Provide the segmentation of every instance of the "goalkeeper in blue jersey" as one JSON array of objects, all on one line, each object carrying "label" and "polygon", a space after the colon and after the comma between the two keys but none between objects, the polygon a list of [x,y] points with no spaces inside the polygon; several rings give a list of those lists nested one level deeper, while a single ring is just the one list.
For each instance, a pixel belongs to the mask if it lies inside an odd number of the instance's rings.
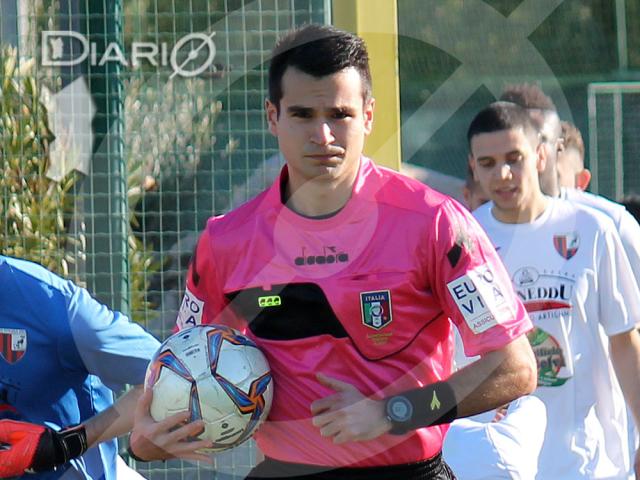
[{"label": "goalkeeper in blue jersey", "polygon": [[129,431],[140,387],[132,389],[114,404],[114,393],[119,391],[127,384],[142,385],[148,361],[160,344],[157,340],[122,314],[112,311],[92,298],[87,291],[33,263],[0,256],[0,478],[21,477],[25,472],[37,472],[29,479],[116,479],[117,446],[115,438]]}]

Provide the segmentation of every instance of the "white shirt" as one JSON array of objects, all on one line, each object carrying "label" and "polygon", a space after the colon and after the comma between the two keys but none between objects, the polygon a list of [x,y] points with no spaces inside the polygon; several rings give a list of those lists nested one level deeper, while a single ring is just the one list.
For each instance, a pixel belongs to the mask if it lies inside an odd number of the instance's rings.
[{"label": "white shirt", "polygon": [[[637,282],[640,288],[640,225],[632,214],[621,204],[612,201],[602,196],[583,191],[578,189],[562,187],[560,197],[595,209],[605,214],[613,220]],[[634,424],[631,412],[629,412],[628,419],[629,430],[628,434],[629,438],[630,458],[634,456],[639,444],[638,431]],[[640,319],[636,318],[636,327],[640,327]]]},{"label": "white shirt", "polygon": [[455,420],[448,430],[443,446],[443,456],[459,480],[482,480],[501,479],[534,480],[537,471],[538,458],[543,442],[547,422],[546,409],[543,402],[534,396],[525,396],[511,403],[504,418],[497,422],[476,419],[480,416]]},{"label": "white shirt", "polygon": [[515,290],[525,305],[536,328],[528,335],[538,362],[538,387],[534,394],[546,404],[548,419],[547,429],[540,457],[538,479],[595,479],[626,478],[630,469],[626,406],[608,355],[608,336],[630,331],[639,315],[637,302],[624,302],[630,298],[640,298],[640,293],[612,220],[594,210],[561,199],[548,199],[548,207],[534,222],[522,224],[507,224],[497,221],[491,213],[492,202],[481,207],[473,213],[489,235],[509,271]]},{"label": "white shirt", "polygon": [[[640,225],[633,216],[627,210],[623,205],[609,200],[604,197],[577,189],[567,188],[562,188],[560,195],[561,198],[593,208],[605,214],[613,220],[632,269],[637,283],[640,287]],[[640,323],[640,319],[636,319],[636,323]]]}]

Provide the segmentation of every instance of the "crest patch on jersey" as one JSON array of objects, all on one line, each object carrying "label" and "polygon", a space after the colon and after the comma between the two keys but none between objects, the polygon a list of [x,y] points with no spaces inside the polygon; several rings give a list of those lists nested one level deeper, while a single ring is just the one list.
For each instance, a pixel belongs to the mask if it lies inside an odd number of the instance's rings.
[{"label": "crest patch on jersey", "polygon": [[392,320],[392,312],[391,295],[389,290],[381,291],[361,292],[360,295],[362,320],[363,324],[373,329],[380,330],[389,324]]},{"label": "crest patch on jersey", "polygon": [[559,254],[567,260],[571,258],[577,253],[579,246],[579,237],[576,232],[566,233],[567,234],[557,235],[553,235],[553,243],[556,250]]},{"label": "crest patch on jersey", "polygon": [[446,285],[455,303],[470,329],[476,334],[484,332],[498,323],[504,317],[508,317],[510,309],[503,292],[505,288],[496,281],[494,274],[488,265],[484,264],[472,270],[467,271],[465,275],[457,278]]},{"label": "crest patch on jersey", "polygon": [[8,329],[0,328],[0,356],[9,363],[13,364],[22,359],[26,352],[27,346],[27,334],[26,330],[20,329]]},{"label": "crest patch on jersey", "polygon": [[204,302],[199,299],[187,288],[186,288],[182,303],[179,310],[176,322],[179,329],[189,328],[201,324],[204,307]]}]

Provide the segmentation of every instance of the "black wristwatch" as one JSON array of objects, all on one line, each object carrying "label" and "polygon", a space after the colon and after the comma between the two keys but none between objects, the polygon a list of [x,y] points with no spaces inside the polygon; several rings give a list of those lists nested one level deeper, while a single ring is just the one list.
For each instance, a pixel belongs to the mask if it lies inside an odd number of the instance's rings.
[{"label": "black wristwatch", "polygon": [[412,402],[406,397],[402,395],[397,395],[386,399],[385,408],[386,417],[392,425],[392,429],[388,433],[396,435],[401,435],[406,433],[413,428],[411,427],[414,409]]}]

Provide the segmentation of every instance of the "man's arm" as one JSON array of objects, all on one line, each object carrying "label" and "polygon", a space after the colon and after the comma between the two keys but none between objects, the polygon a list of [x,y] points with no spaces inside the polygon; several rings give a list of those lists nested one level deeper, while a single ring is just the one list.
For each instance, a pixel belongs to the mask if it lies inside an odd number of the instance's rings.
[{"label": "man's arm", "polygon": [[[455,405],[449,405],[444,402],[436,409],[446,416],[452,407],[456,408],[455,418],[469,416],[495,408],[535,390],[537,377],[535,357],[524,334],[503,347],[485,354],[477,361],[452,375],[444,384],[453,391]],[[312,404],[313,424],[319,428],[323,436],[333,437],[335,443],[370,440],[390,431],[392,426],[386,415],[386,400],[376,400],[366,397],[351,384],[319,374],[317,380],[337,391],[335,394],[316,401]],[[414,416],[421,417],[439,418],[436,412],[428,411],[434,409],[433,404],[427,401],[414,406]],[[426,397],[431,399],[431,384],[419,390],[430,393]],[[436,421],[430,424],[444,423]]]},{"label": "man's arm", "polygon": [[134,387],[122,396],[111,406],[83,423],[86,430],[87,442],[90,447],[94,445],[123,435],[129,432],[133,425],[134,412],[137,402],[144,388],[140,385]]},{"label": "man's arm", "polygon": [[53,469],[83,454],[88,448],[101,442],[110,440],[131,430],[133,423],[134,412],[137,401],[142,391],[141,387],[134,387],[111,406],[81,424],[57,432],[48,427],[27,422],[8,420],[0,420],[0,443],[6,444],[0,451],[0,478],[20,476],[27,470],[45,471]]},{"label": "man's arm", "polygon": [[502,348],[485,354],[481,359],[454,373],[448,380],[454,391],[457,402],[457,418],[466,417],[487,411],[498,407],[535,390],[537,383],[537,367],[535,357],[526,336],[522,335]]},{"label": "man's arm", "polygon": [[[640,336],[637,330],[634,329],[627,332],[615,335],[609,337],[610,355],[613,366],[620,384],[627,404],[632,413],[636,426],[640,426]],[[635,454],[634,467],[636,475],[640,479],[640,450]]]}]

